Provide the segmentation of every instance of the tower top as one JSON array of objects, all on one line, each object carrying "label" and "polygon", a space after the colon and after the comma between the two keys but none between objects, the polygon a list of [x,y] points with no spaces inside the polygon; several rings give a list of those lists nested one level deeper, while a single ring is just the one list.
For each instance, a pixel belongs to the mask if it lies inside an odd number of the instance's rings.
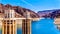
[{"label": "tower top", "polygon": [[5,14],[7,18],[11,18],[15,17],[15,13],[13,9],[7,9],[9,10],[5,10]]},{"label": "tower top", "polygon": [[30,18],[30,12],[26,11],[26,17],[29,18]]}]

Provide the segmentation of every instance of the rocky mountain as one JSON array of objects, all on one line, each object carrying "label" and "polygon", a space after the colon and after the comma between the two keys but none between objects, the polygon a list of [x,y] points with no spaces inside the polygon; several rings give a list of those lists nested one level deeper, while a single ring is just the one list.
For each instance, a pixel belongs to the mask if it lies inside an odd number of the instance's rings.
[{"label": "rocky mountain", "polygon": [[54,18],[60,18],[60,9],[59,9],[55,11],[50,14],[51,17]]},{"label": "rocky mountain", "polygon": [[19,6],[14,6],[7,4],[6,5],[0,4],[0,14],[2,11],[2,14],[4,10],[9,9],[14,9],[16,13],[17,13],[22,16],[18,16],[20,17],[25,17],[26,18],[27,11],[29,14],[30,12],[30,17],[33,18],[39,18],[39,15],[33,11],[29,9],[24,8]]},{"label": "rocky mountain", "polygon": [[48,18],[46,17],[53,18],[60,17],[60,9],[53,9],[55,10],[50,10],[40,11],[39,10],[38,15],[41,17]]},{"label": "rocky mountain", "polygon": [[44,11],[38,11],[38,15],[41,17],[44,17],[45,15],[48,16],[50,15],[47,15],[53,12],[52,10],[46,10]]}]

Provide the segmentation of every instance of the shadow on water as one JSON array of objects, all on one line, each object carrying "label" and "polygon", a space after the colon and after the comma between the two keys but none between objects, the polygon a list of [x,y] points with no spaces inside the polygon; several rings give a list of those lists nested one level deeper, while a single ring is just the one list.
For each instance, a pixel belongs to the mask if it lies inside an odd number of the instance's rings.
[{"label": "shadow on water", "polygon": [[[46,19],[42,19],[38,21],[32,21],[32,34],[60,34],[59,30],[55,27],[54,20],[55,19],[51,19],[45,18]],[[17,29],[17,34],[22,34],[22,29],[20,28]],[[1,30],[0,33],[1,34]]]}]

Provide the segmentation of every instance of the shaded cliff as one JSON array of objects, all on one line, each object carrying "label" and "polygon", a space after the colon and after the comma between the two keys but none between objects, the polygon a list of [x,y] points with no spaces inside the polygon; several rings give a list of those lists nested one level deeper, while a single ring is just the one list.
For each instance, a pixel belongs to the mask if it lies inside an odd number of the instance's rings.
[{"label": "shaded cliff", "polygon": [[14,9],[16,13],[20,14],[21,16],[18,17],[25,17],[26,19],[26,15],[28,11],[30,13],[30,17],[33,18],[39,18],[39,15],[33,11],[29,9],[24,8],[19,6],[13,6],[8,4],[6,5],[0,4],[0,14],[2,12],[3,14],[4,10],[9,9]]},{"label": "shaded cliff", "polygon": [[60,17],[60,9],[53,9],[55,10],[51,10],[39,11],[38,14],[40,17],[49,18],[55,18]]},{"label": "shaded cliff", "polygon": [[60,18],[60,9],[58,10],[57,10],[51,13],[50,16],[54,18]]}]

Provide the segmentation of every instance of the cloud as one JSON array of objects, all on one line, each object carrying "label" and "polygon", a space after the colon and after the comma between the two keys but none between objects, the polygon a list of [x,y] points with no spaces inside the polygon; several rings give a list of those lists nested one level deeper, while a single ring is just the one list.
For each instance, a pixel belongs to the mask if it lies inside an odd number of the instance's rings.
[{"label": "cloud", "polygon": [[30,3],[26,2],[28,1],[22,0],[21,1],[30,6],[35,10],[36,10],[36,7]]},{"label": "cloud", "polygon": [[25,1],[26,0],[20,0],[22,1],[26,4],[33,7],[33,5]]}]

